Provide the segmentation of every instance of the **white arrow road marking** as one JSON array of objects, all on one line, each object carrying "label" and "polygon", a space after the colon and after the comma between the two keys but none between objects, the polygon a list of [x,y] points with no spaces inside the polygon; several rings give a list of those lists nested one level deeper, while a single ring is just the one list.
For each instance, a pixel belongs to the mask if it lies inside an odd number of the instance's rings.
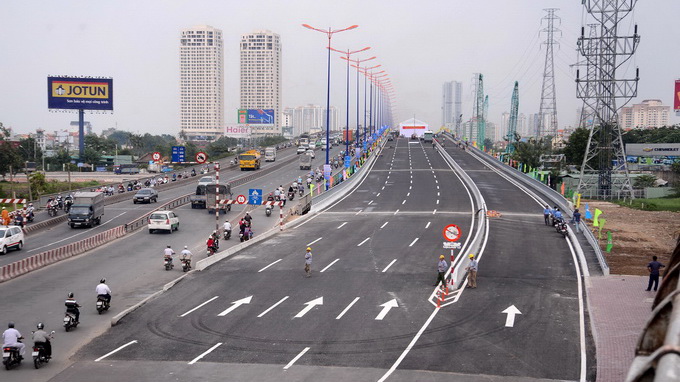
[{"label": "white arrow road marking", "polygon": [[360,297],[356,297],[340,314],[335,318],[338,319],[342,318],[347,311],[360,299]]},{"label": "white arrow road marking", "polygon": [[307,246],[310,246],[315,243],[321,240],[323,238],[321,237],[307,244]]},{"label": "white arrow road marking", "polygon": [[280,300],[276,303],[267,309],[259,315],[256,317],[260,318],[273,309],[277,306],[282,303],[290,297],[288,296],[286,296]]},{"label": "white arrow road marking", "polygon": [[258,269],[258,273],[259,273],[265,270],[275,264],[283,260],[281,259],[279,259],[275,261],[270,264],[259,270]]},{"label": "white arrow road marking", "polygon": [[218,316],[225,316],[237,308],[241,305],[245,304],[249,304],[251,301],[253,296],[251,296],[232,302],[232,306],[227,309],[224,311],[218,314]]},{"label": "white arrow road marking", "polygon": [[95,362],[98,362],[103,359],[115,353],[128,346],[132,344],[137,343],[137,340],[132,340],[134,341],[129,342],[106,354],[96,359]]},{"label": "white arrow road marking", "polygon": [[363,245],[366,241],[370,240],[370,237],[365,239],[356,246],[360,246]]},{"label": "white arrow road marking", "polygon": [[501,313],[507,314],[505,325],[505,327],[513,327],[514,325],[515,315],[519,314],[523,314],[513,305],[510,306]]},{"label": "white arrow road marking", "polygon": [[339,261],[339,259],[335,259],[335,260],[321,270],[320,273],[323,273],[325,271],[338,261]]},{"label": "white arrow road marking", "polygon": [[347,224],[347,222],[344,222],[339,226],[336,228],[339,229],[343,227],[343,226]]},{"label": "white arrow road marking", "polygon": [[181,315],[180,316],[180,317],[184,317],[189,314],[207,304],[218,298],[220,296],[214,296],[214,297],[206,301],[192,309],[188,311]]},{"label": "white arrow road marking", "polygon": [[398,307],[398,305],[396,299],[393,299],[381,305],[379,305],[383,307],[382,311],[376,316],[375,320],[383,320],[384,318],[387,314],[392,308]]},{"label": "white arrow road marking", "polygon": [[195,358],[187,364],[191,364],[190,365],[195,363],[211,352],[218,347],[222,345],[222,343],[217,343],[217,344],[213,346],[209,349]]},{"label": "white arrow road marking", "polygon": [[307,347],[302,351],[285,366],[284,367],[283,369],[286,370],[289,368],[300,358],[311,348]]},{"label": "white arrow road marking", "polygon": [[382,273],[386,272],[397,260],[398,259],[395,259],[391,261],[382,271]]},{"label": "white arrow road marking", "polygon": [[306,307],[304,308],[295,316],[293,317],[298,318],[302,317],[317,305],[323,305],[323,296],[318,298],[310,301],[306,303],[305,302]]}]

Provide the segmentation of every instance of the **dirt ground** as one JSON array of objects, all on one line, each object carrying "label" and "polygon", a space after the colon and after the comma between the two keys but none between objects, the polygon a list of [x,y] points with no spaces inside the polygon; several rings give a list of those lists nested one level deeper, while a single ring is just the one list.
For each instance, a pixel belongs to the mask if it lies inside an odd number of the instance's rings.
[{"label": "dirt ground", "polygon": [[[646,265],[654,255],[658,256],[661,263],[667,264],[676,245],[677,238],[680,233],[680,212],[672,212],[644,211],[627,208],[608,202],[588,200],[590,201],[582,201],[582,211],[585,202],[587,202],[592,213],[597,208],[603,211],[602,215],[606,220],[600,241],[600,245],[610,267],[610,274],[641,275],[648,275]],[[612,231],[613,245],[611,253],[604,252],[607,245],[607,231]],[[592,227],[592,221],[587,221],[597,239],[597,227]]]}]

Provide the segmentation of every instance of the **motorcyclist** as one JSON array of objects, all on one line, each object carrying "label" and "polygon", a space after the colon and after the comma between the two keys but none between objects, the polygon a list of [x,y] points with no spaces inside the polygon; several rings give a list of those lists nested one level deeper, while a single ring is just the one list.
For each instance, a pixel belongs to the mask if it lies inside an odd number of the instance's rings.
[{"label": "motorcyclist", "polygon": [[98,298],[102,297],[106,300],[109,305],[111,301],[111,290],[106,283],[106,279],[102,278],[99,283],[96,287],[96,291]]},{"label": "motorcyclist", "polygon": [[249,213],[246,212],[246,213],[243,218],[243,220],[247,223],[245,224],[249,227],[251,226],[251,222],[252,218],[249,214]]},{"label": "motorcyclist", "polygon": [[59,195],[61,194],[57,195],[56,200],[59,209],[63,209],[64,204],[63,203],[63,199],[61,195]]},{"label": "motorcyclist", "polygon": [[276,190],[275,188],[274,195],[274,200],[279,201],[281,197],[281,191],[277,188]]},{"label": "motorcyclist", "polygon": [[35,347],[43,347],[45,355],[47,359],[51,359],[52,352],[51,341],[52,335],[47,333],[44,329],[44,324],[41,322],[37,324],[37,330],[33,332],[32,337]]},{"label": "motorcyclist", "polygon": [[267,197],[267,201],[275,201],[275,199],[273,195],[273,193],[269,193],[269,195]]},{"label": "motorcyclist", "polygon": [[560,207],[554,206],[553,211],[553,224],[555,224],[562,221],[563,217],[562,213],[559,208]]},{"label": "motorcyclist", "polygon": [[214,238],[211,234],[208,239],[206,243],[208,251],[210,254],[214,254],[217,250],[218,249]]},{"label": "motorcyclist", "polygon": [[192,169],[191,172],[191,176],[196,176],[196,172],[195,169]]},{"label": "motorcyclist", "polygon": [[186,261],[189,266],[191,265],[191,261],[193,256],[192,252],[188,250],[188,246],[185,245],[183,250],[181,251],[180,256],[181,256],[180,259],[183,263],[184,262]]},{"label": "motorcyclist", "polygon": [[20,358],[23,359],[23,355],[25,354],[25,345],[19,341],[24,338],[19,331],[13,328],[15,326],[14,322],[8,322],[8,329],[3,332],[3,347],[15,347],[19,349]]},{"label": "motorcyclist", "polygon": [[168,245],[167,246],[164,250],[164,260],[166,259],[170,259],[169,260],[172,265],[173,258],[172,257],[175,253],[175,251],[170,247],[172,246]]},{"label": "motorcyclist", "polygon": [[232,230],[232,226],[230,222],[228,220],[224,222],[223,229],[226,240],[226,237],[230,237],[231,235]]},{"label": "motorcyclist", "polygon": [[177,174],[175,173],[173,173],[172,177],[172,181],[176,181],[177,179]]},{"label": "motorcyclist", "polygon": [[80,313],[78,308],[81,306],[77,303],[77,302],[74,297],[74,293],[69,291],[68,296],[68,297],[65,301],[65,305],[67,308],[67,313],[72,313],[75,315],[75,319],[76,323],[79,323],[79,317]]}]

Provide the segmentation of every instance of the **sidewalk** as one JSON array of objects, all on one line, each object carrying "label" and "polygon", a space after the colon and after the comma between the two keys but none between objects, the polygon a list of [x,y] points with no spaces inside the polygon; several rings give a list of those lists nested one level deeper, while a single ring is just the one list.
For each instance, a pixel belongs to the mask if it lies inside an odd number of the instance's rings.
[{"label": "sidewalk", "polygon": [[611,275],[591,277],[587,281],[587,285],[590,313],[597,350],[597,382],[619,382],[624,380],[632,363],[636,344],[646,322],[651,316],[651,308],[655,292],[645,292],[648,280],[648,276]]}]

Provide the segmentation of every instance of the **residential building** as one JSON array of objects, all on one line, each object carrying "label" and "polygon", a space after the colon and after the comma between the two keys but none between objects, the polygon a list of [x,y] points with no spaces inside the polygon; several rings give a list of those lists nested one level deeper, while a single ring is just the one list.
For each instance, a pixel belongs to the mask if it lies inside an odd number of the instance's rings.
[{"label": "residential building", "polygon": [[184,135],[188,140],[214,140],[223,135],[224,129],[224,59],[222,31],[207,25],[203,25],[182,30],[180,40],[180,135]]},{"label": "residential building", "polygon": [[527,118],[525,114],[521,113],[518,115],[517,128],[517,132],[520,136],[521,137],[528,135],[528,133]]},{"label": "residential building", "polygon": [[281,135],[281,117],[282,113],[281,100],[281,43],[279,35],[268,30],[257,30],[251,33],[242,35],[240,45],[240,103],[241,109],[274,109],[274,124],[250,124],[252,136],[275,135]]},{"label": "residential building", "polygon": [[636,128],[651,129],[669,125],[669,120],[670,106],[664,106],[661,100],[655,99],[643,100],[642,103],[621,108],[619,112],[619,121],[620,127],[624,130],[628,130]]},{"label": "residential building", "polygon": [[503,112],[502,114],[501,123],[501,127],[499,136],[496,137],[495,141],[498,141],[505,140],[508,132],[509,127],[509,123],[510,113],[508,112]]},{"label": "residential building", "polygon": [[462,83],[455,81],[444,82],[442,86],[442,125],[450,131],[455,131],[457,120],[461,114],[462,96]]},{"label": "residential building", "polygon": [[[305,106],[296,107],[293,112],[292,123],[294,135],[299,135],[303,133],[317,133],[323,131],[325,131],[326,119],[325,107],[310,104]],[[339,131],[338,120],[338,112],[336,106],[330,106],[330,131]]]}]

